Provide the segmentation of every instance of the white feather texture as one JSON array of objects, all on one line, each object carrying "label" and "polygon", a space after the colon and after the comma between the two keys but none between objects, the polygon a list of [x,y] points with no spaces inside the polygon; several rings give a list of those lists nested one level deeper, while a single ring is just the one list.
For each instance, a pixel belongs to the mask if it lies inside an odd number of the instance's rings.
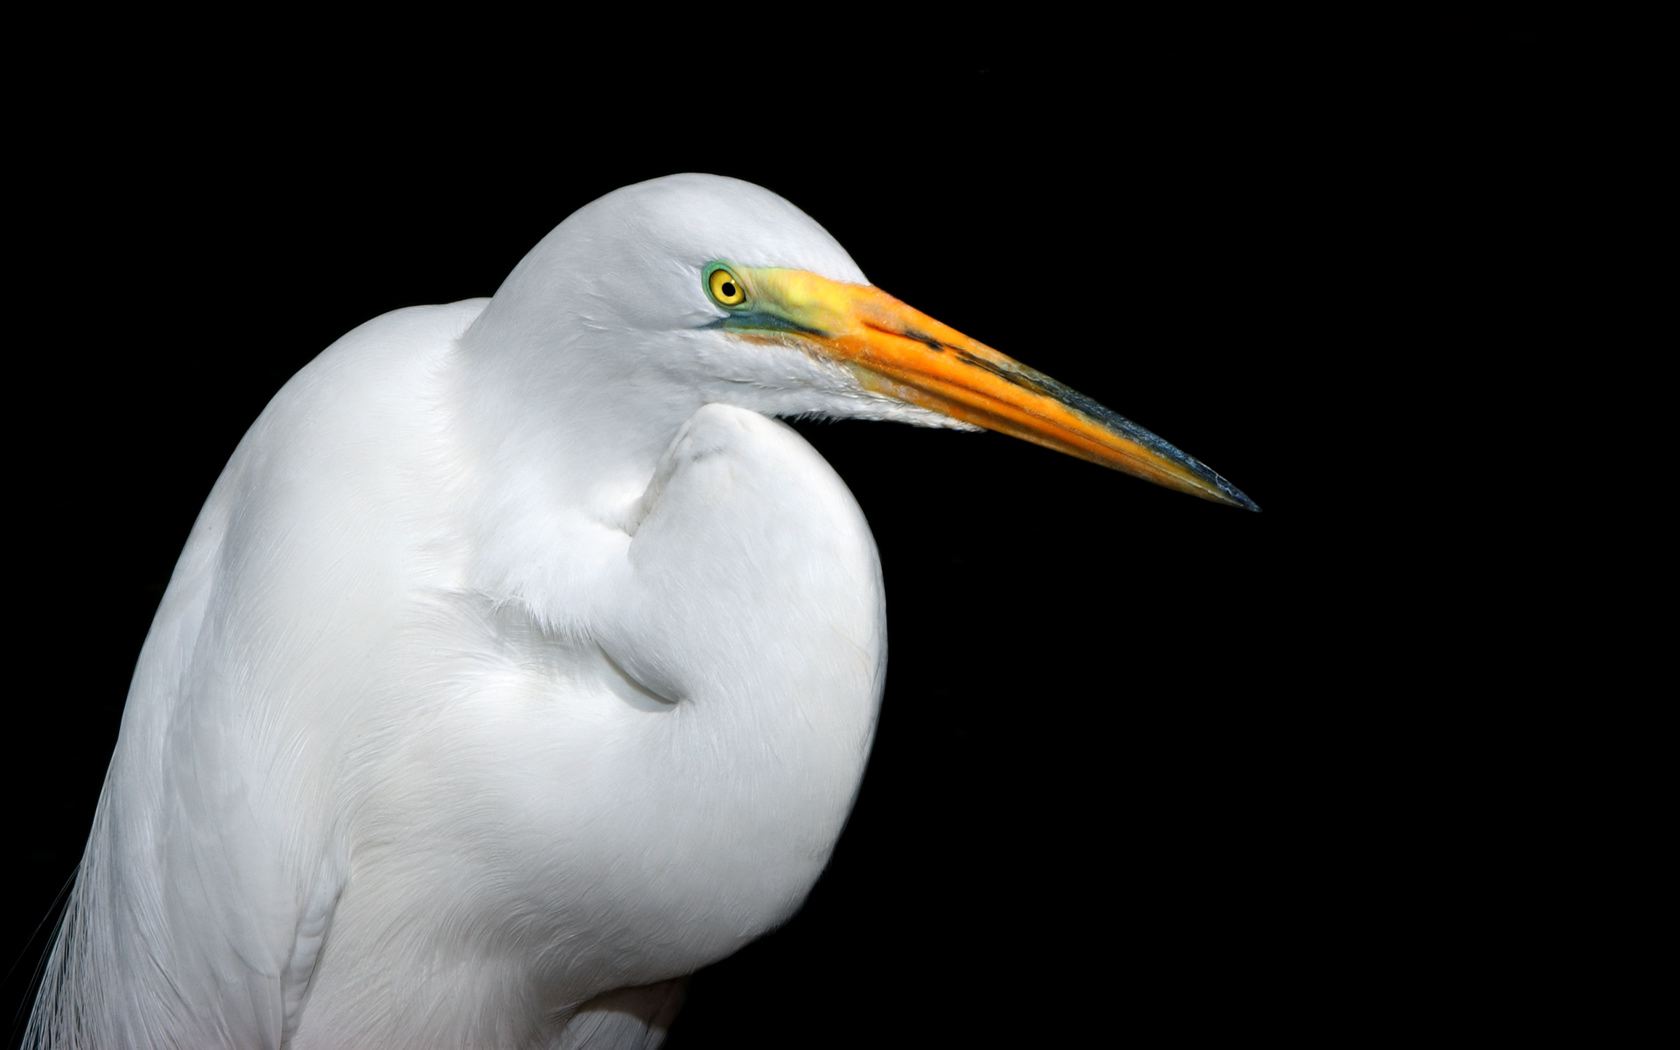
[{"label": "white feather texture", "polygon": [[33,1047],[654,1047],[678,1002],[676,979],[727,954],[790,916],[821,871],[852,802],[870,742],[885,670],[884,606],[875,544],[851,494],[811,448],[771,415],[809,413],[950,423],[861,389],[848,371],[784,346],[746,342],[700,326],[716,312],[695,274],[710,259],[805,269],[842,282],[865,278],[815,222],[769,191],[728,179],[688,174],[625,188],[578,211],[535,248],[492,299],[399,310],[351,331],[288,382],[242,440],[200,513],[141,653],[89,843],[25,1040]]}]

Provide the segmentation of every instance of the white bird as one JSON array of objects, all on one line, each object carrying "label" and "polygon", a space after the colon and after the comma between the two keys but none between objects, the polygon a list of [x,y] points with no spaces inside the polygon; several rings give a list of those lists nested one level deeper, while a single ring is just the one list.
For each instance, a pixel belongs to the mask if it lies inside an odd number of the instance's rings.
[{"label": "white bird", "polygon": [[687,976],[789,918],[822,870],[859,786],[885,678],[884,601],[876,549],[863,515],[831,468],[777,416],[809,414],[1000,430],[1221,503],[1254,505],[1213,471],[1110,411],[880,292],[822,227],[776,194],[734,179],[684,174],[622,188],[578,210],[527,254],[492,298],[392,311],[346,334],[287,383],[241,441],[198,517],[143,647],[83,862],[28,1027],[26,1044],[44,1047],[627,1047],[659,1044]]}]

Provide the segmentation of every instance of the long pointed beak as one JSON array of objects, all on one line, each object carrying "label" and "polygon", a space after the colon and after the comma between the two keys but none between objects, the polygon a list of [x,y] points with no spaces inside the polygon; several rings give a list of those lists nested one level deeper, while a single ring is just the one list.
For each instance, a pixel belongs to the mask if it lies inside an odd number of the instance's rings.
[{"label": "long pointed beak", "polygon": [[1212,469],[1150,432],[1087,397],[936,320],[872,286],[840,283],[797,269],[753,269],[749,278],[760,311],[769,311],[789,329],[854,369],[865,387],[951,417],[1055,449],[1208,500],[1258,511],[1256,504]]}]

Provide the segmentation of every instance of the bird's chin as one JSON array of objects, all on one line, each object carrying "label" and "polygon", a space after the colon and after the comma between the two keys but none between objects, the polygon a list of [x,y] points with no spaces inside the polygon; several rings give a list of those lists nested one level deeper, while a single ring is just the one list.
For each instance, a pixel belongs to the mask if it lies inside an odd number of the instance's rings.
[{"label": "bird's chin", "polygon": [[832,413],[833,417],[880,421],[900,422],[923,427],[979,432],[980,426],[884,395],[865,392],[846,405],[844,411]]},{"label": "bird's chin", "polygon": [[854,382],[846,382],[848,389],[828,390],[798,389],[778,390],[761,388],[717,390],[708,400],[750,410],[772,418],[795,419],[857,420],[899,422],[924,427],[972,431],[981,430],[980,426],[936,412],[895,396],[890,392],[872,390]]}]

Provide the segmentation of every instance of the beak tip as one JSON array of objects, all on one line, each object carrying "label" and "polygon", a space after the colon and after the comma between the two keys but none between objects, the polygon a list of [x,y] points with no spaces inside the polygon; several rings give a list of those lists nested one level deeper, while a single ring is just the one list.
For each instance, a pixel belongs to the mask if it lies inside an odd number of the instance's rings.
[{"label": "beak tip", "polygon": [[1227,482],[1224,487],[1225,494],[1229,497],[1231,504],[1255,513],[1261,513],[1261,507],[1245,494]]},{"label": "beak tip", "polygon": [[1184,491],[1191,492],[1207,500],[1257,513],[1262,512],[1259,505],[1224,477],[1201,462],[1171,449],[1187,463],[1194,478],[1194,487],[1185,487]]},{"label": "beak tip", "polygon": [[1193,487],[1187,486],[1182,489],[1209,501],[1257,513],[1262,510],[1258,504],[1225,478],[1198,461],[1185,457],[1192,466],[1197,481]]}]

